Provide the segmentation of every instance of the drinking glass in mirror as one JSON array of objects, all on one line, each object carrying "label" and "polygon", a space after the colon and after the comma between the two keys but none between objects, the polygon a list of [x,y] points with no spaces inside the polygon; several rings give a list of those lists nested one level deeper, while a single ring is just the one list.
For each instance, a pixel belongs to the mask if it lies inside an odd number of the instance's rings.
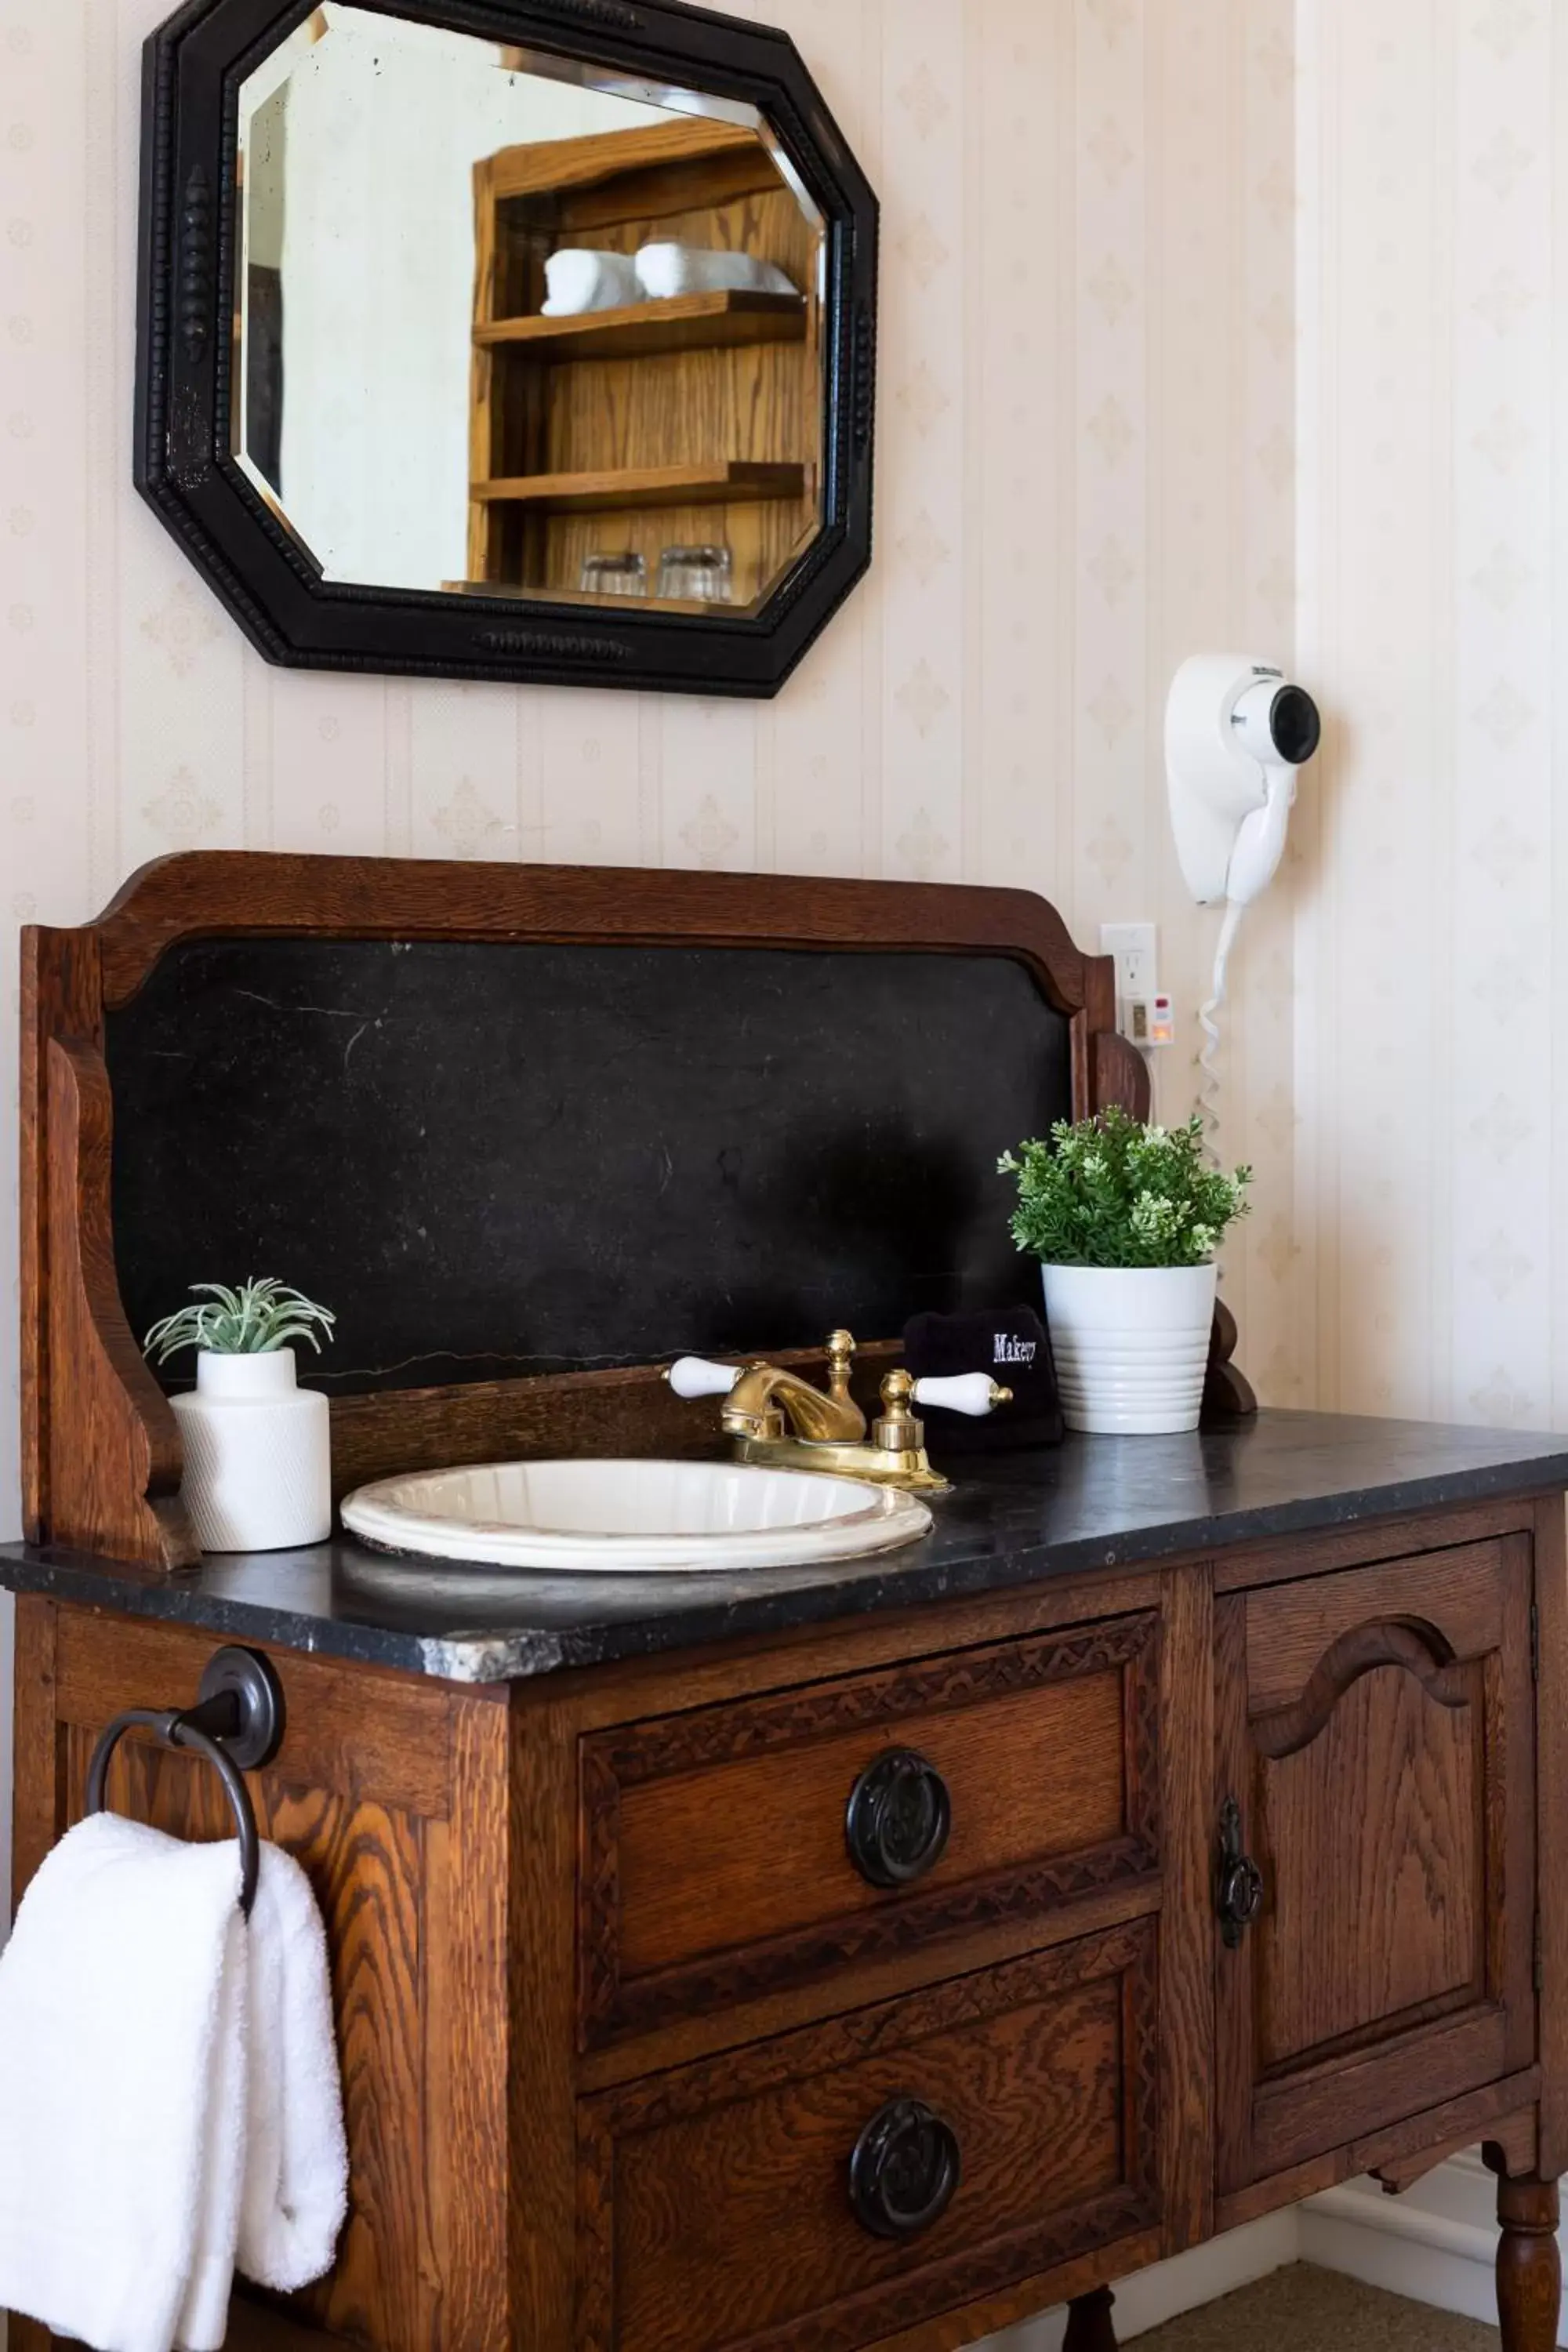
[{"label": "drinking glass in mirror", "polygon": [[231,419],[234,454],[248,479],[331,583],[622,607],[629,591],[653,610],[729,616],[758,609],[823,527],[825,223],[756,106],[328,0],[248,72],[238,97],[238,257]]}]

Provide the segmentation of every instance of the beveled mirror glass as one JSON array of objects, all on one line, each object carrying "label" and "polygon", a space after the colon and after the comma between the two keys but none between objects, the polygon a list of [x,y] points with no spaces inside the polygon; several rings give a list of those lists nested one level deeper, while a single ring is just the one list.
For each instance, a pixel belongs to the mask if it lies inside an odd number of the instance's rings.
[{"label": "beveled mirror glass", "polygon": [[245,78],[237,98],[242,256],[234,451],[330,581],[466,593],[477,586],[565,602],[640,600],[704,616],[756,605],[810,543],[821,523],[823,220],[756,106],[326,0]]},{"label": "beveled mirror glass", "polygon": [[868,563],[877,205],[791,41],[768,26],[656,0],[189,0],[149,41],[146,57],[137,480],[256,642],[273,658],[312,666],[772,693]]}]

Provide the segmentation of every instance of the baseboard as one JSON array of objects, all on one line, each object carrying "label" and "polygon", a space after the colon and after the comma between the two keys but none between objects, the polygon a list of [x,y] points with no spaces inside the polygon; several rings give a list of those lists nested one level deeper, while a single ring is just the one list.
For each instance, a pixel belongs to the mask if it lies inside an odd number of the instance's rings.
[{"label": "baseboard", "polygon": [[[1224,2236],[1117,2284],[1115,2315],[1119,2336],[1123,2343],[1295,2261],[1310,2262],[1394,2294],[1495,2326],[1495,2182],[1474,2151],[1440,2165],[1400,2198],[1388,2197],[1372,2179],[1357,2179]],[[972,2347],[973,2352],[1059,2352],[1066,2317],[1055,2311]],[[1568,2347],[1567,2302],[1555,2339]]]},{"label": "baseboard", "polygon": [[[1298,2210],[1290,2209],[1249,2224],[1116,2284],[1115,2320],[1119,2337],[1124,2344],[1184,2312],[1221,2297],[1298,2259]],[[1053,2311],[986,2340],[971,2352],[1059,2352],[1066,2324],[1062,2311]]]},{"label": "baseboard", "polygon": [[[1387,2196],[1371,2179],[1358,2179],[1322,2193],[1299,2209],[1300,2258],[1398,2294],[1495,2326],[1496,2184],[1477,2154],[1468,2152],[1436,2168],[1398,2199]],[[1568,2315],[1560,2315],[1556,2343],[1568,2346]]]}]

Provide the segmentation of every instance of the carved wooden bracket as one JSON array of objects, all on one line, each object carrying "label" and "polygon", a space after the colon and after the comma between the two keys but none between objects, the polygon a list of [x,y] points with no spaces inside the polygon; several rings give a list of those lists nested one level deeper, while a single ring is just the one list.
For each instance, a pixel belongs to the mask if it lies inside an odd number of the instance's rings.
[{"label": "carved wooden bracket", "polygon": [[1097,1113],[1115,1103],[1134,1118],[1147,1120],[1152,1102],[1148,1069],[1138,1049],[1111,1026],[1097,1030],[1093,1035],[1092,1106]]},{"label": "carved wooden bracket", "polygon": [[[1493,2173],[1509,2178],[1535,2172],[1537,2155],[1537,2120],[1535,2108],[1527,2108],[1487,2125],[1482,2152],[1485,2162]],[[1379,2165],[1371,2172],[1386,2196],[1399,2196],[1436,2168],[1475,2144],[1473,2130]]]},{"label": "carved wooden bracket", "polygon": [[165,1570],[193,1564],[201,1557],[179,1494],[183,1458],[177,1422],[125,1323],[114,1264],[110,1211],[111,1097],[101,1050],[101,968],[96,934],[29,929],[23,937],[23,1471],[25,1525],[27,1538]]},{"label": "carved wooden bracket", "polygon": [[1222,1299],[1215,1306],[1202,1404],[1202,1424],[1225,1423],[1255,1415],[1258,1410],[1257,1395],[1240,1368],[1232,1360],[1238,1340],[1238,1328],[1234,1314]]},{"label": "carved wooden bracket", "polygon": [[47,1045],[47,1094],[51,1147],[48,1188],[49,1264],[47,1331],[53,1397],[49,1426],[49,1536],[56,1543],[166,1569],[192,1564],[201,1557],[179,1494],[182,1444],[173,1410],[145,1364],[126,1323],[115,1276],[110,1213],[111,1104],[104,1060],[97,1050],[51,1038]]}]

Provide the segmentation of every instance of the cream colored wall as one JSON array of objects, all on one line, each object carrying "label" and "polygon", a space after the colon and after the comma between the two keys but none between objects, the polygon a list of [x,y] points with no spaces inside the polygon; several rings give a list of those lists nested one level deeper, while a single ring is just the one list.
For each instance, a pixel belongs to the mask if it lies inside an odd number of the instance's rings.
[{"label": "cream colored wall", "polygon": [[1568,515],[1568,347],[1562,281],[1568,258],[1568,11],[1529,0],[1303,0],[1301,14],[1301,658],[1333,718],[1302,831],[1297,1046],[1299,1341],[1303,1392],[1346,1409],[1545,1425],[1568,1414],[1568,1248],[1561,1242],[1561,1177],[1568,1147],[1568,1044],[1557,1022],[1551,917],[1568,901],[1568,719],[1553,689],[1568,642],[1559,575]]}]

